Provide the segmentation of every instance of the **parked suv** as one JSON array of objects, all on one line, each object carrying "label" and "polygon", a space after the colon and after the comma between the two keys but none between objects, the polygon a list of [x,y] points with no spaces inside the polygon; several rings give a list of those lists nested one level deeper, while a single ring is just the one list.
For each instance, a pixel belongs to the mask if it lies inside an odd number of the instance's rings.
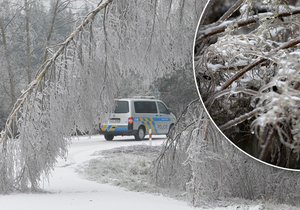
[{"label": "parked suv", "polygon": [[114,136],[122,135],[134,135],[136,140],[140,140],[144,139],[145,135],[149,133],[149,129],[151,129],[153,134],[168,134],[171,130],[175,123],[176,119],[174,115],[167,107],[162,101],[158,100],[153,97],[136,97],[134,98],[119,99],[115,100],[115,109],[113,113],[111,113],[107,122],[100,123],[99,127],[100,129],[100,133],[104,135],[106,140],[110,141],[113,140]]}]

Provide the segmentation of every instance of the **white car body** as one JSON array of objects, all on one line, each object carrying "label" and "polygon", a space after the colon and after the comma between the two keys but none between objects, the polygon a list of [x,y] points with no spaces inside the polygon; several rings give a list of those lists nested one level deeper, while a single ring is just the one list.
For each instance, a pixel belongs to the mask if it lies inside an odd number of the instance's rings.
[{"label": "white car body", "polygon": [[114,113],[111,113],[108,120],[100,124],[100,133],[105,135],[106,140],[112,140],[114,136],[121,135],[134,135],[137,140],[143,139],[146,134],[150,134],[149,133],[150,128],[153,135],[158,134],[168,134],[175,122],[176,118],[173,113],[170,112],[168,108],[161,100],[145,98],[140,97],[138,98],[133,98],[115,99],[116,107]]}]

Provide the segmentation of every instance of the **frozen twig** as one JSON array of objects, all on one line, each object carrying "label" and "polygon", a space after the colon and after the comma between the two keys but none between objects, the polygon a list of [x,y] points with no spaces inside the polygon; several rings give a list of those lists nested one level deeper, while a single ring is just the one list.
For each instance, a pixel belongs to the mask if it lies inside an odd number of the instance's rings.
[{"label": "frozen twig", "polygon": [[231,17],[233,13],[237,11],[242,5],[245,0],[239,0],[228,10],[227,10],[219,20],[218,22],[221,22],[226,20]]},{"label": "frozen twig", "polygon": [[221,91],[219,91],[214,94],[205,101],[205,105],[208,107],[210,107],[214,102],[214,101],[220,97],[221,97],[228,94],[236,94],[241,93],[249,95],[254,96],[258,94],[258,91],[253,90],[249,89],[241,88],[236,88],[234,91],[230,89],[226,89]]},{"label": "frozen twig", "polygon": [[255,109],[238,117],[228,122],[223,125],[219,126],[219,127],[222,131],[226,130],[243,122],[246,120],[250,119],[261,110],[259,109]]}]

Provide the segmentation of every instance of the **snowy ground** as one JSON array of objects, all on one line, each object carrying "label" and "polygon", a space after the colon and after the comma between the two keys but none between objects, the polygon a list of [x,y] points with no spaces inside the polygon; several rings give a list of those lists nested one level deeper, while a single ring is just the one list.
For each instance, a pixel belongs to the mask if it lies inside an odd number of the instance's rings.
[{"label": "snowy ground", "polygon": [[[101,184],[94,181],[89,181],[83,178],[77,173],[87,161],[94,159],[96,154],[100,151],[107,150],[122,146],[145,145],[149,145],[149,141],[138,141],[128,140],[128,137],[119,137],[116,141],[106,142],[102,136],[84,137],[73,139],[69,150],[69,154],[67,160],[60,160],[52,175],[47,183],[43,183],[45,193],[0,195],[0,210],[81,210],[85,209],[90,210],[98,209],[109,210],[161,210],[195,210],[201,208],[194,208],[185,202],[176,200],[162,196],[138,192],[127,191],[123,188],[117,187],[107,184]],[[259,210],[270,209],[259,205],[238,205],[219,208],[215,210],[227,209],[226,210],[234,209],[245,210]],[[162,144],[164,140],[161,136],[152,141],[153,146]]]},{"label": "snowy ground", "polygon": [[[142,192],[154,193],[159,194],[166,194],[162,189],[157,187],[154,182],[153,167],[153,161],[155,161],[161,152],[162,146],[136,145],[133,146],[119,147],[109,150],[97,152],[93,154],[95,158],[91,160],[86,164],[81,167],[80,174],[85,178],[89,180],[94,181],[101,183],[109,183],[113,185],[123,187],[131,191]],[[185,192],[178,192],[179,195]]]}]

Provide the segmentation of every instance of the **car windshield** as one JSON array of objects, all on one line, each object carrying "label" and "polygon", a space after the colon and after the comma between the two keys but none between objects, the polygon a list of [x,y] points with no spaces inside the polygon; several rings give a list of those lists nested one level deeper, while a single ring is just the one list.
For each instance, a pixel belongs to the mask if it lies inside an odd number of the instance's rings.
[{"label": "car windshield", "polygon": [[129,111],[129,105],[128,101],[116,101],[116,105],[114,113],[128,113]]}]

